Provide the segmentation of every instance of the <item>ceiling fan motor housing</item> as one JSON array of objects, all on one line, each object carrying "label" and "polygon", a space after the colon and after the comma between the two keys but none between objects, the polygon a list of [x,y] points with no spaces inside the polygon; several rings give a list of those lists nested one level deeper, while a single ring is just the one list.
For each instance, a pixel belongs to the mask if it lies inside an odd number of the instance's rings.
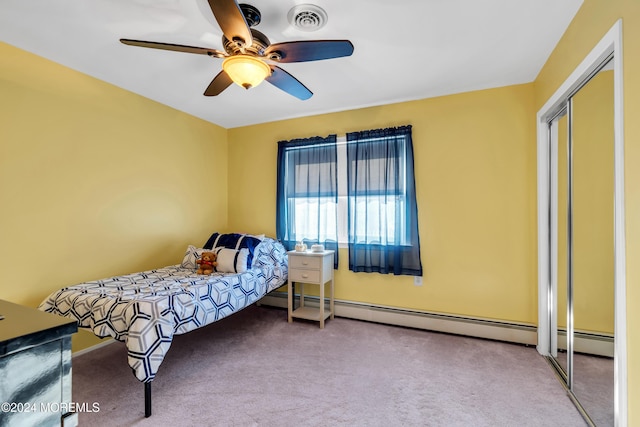
[{"label": "ceiling fan motor housing", "polygon": [[262,56],[266,48],[271,44],[266,35],[252,28],[250,29],[253,41],[252,45],[250,46],[245,45],[234,40],[229,40],[226,36],[222,35],[222,41],[224,49],[229,55],[244,53]]}]

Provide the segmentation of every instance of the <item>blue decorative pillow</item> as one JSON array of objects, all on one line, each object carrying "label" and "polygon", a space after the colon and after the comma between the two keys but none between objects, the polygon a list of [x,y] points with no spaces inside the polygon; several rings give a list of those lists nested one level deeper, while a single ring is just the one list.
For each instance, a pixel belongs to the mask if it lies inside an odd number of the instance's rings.
[{"label": "blue decorative pillow", "polygon": [[225,234],[213,233],[203,247],[206,249],[211,249],[221,247],[238,250],[243,249],[248,249],[247,268],[251,268],[255,248],[261,243],[261,240],[255,237],[244,234],[234,233]]}]

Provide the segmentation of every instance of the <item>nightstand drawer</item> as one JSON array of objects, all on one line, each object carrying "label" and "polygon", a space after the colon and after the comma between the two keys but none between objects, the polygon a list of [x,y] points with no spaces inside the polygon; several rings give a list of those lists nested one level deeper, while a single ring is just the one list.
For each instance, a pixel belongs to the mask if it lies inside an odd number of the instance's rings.
[{"label": "nightstand drawer", "polygon": [[319,270],[290,269],[289,274],[290,280],[297,282],[314,283],[320,283],[321,277],[321,271]]},{"label": "nightstand drawer", "polygon": [[292,269],[300,268],[305,269],[315,269],[320,270],[322,265],[322,257],[320,257],[302,256],[304,255],[298,256],[293,255],[289,257],[289,268]]}]

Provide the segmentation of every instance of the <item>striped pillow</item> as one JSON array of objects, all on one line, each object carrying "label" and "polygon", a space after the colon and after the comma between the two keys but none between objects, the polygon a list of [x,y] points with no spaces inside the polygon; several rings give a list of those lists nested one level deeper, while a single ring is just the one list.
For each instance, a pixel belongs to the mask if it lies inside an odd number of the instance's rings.
[{"label": "striped pillow", "polygon": [[244,273],[247,269],[247,261],[249,254],[249,250],[245,248],[238,250],[219,247],[212,250],[217,256],[217,266],[213,269],[218,272],[231,273]]},{"label": "striped pillow", "polygon": [[255,237],[249,235],[236,233],[223,234],[217,233],[213,233],[203,247],[208,249],[212,249],[220,247],[237,250],[246,249],[249,251],[248,252],[246,268],[251,268],[253,259],[254,250],[261,242],[261,240]]}]

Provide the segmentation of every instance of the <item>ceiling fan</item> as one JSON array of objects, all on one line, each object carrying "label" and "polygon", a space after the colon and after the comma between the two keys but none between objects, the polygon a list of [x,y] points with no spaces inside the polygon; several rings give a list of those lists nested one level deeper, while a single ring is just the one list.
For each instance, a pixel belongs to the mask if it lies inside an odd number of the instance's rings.
[{"label": "ceiling fan", "polygon": [[234,82],[246,89],[256,86],[265,80],[280,89],[302,100],[309,99],[313,94],[307,87],[290,74],[276,64],[313,61],[350,56],[353,52],[353,44],[347,40],[316,40],[287,42],[271,44],[265,35],[251,27],[258,25],[261,19],[261,15],[258,9],[248,4],[239,4],[234,0],[208,0],[209,5],[223,33],[222,40],[224,52],[214,49],[148,41],[120,39],[123,44],[135,46],[206,55],[217,58],[224,58],[222,65],[223,70],[214,78],[204,92],[205,96],[217,96]]}]

